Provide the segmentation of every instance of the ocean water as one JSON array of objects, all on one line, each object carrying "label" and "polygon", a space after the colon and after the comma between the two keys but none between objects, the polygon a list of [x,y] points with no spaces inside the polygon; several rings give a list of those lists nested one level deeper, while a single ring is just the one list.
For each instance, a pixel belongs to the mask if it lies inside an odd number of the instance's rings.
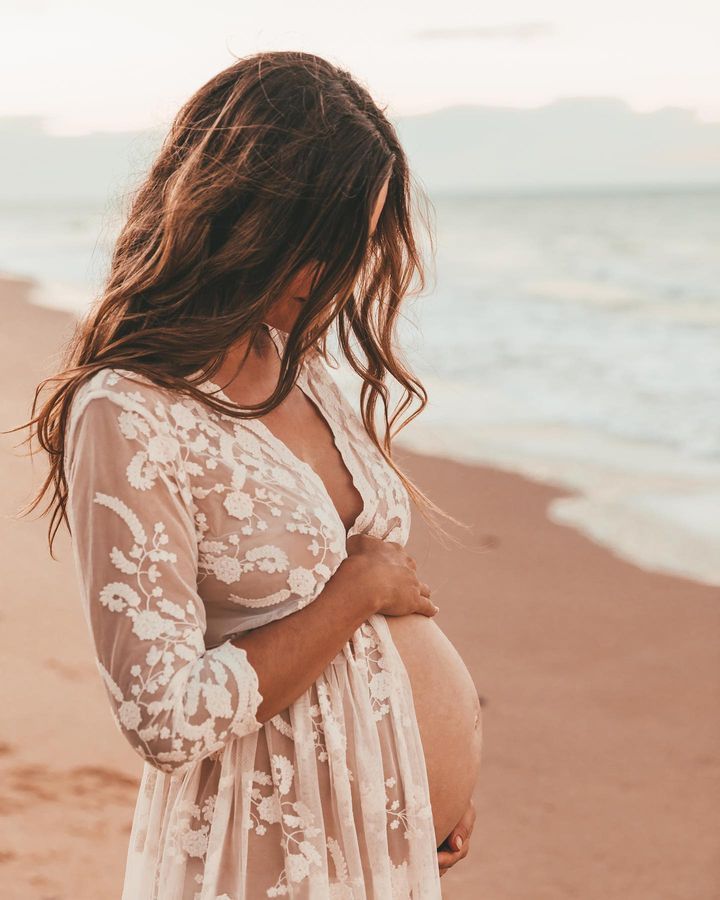
[{"label": "ocean water", "polygon": [[[430,391],[429,408],[399,436],[399,444],[460,460],[488,463],[572,490],[573,495],[555,500],[548,511],[552,520],[577,528],[638,565],[720,584],[720,189],[708,189],[431,197],[437,251],[423,296],[408,299],[400,331],[407,357]],[[39,278],[36,302],[81,312],[101,286],[118,224],[117,212],[110,205],[52,208],[0,208],[0,270]],[[352,394],[357,386],[342,367],[336,377]]]}]

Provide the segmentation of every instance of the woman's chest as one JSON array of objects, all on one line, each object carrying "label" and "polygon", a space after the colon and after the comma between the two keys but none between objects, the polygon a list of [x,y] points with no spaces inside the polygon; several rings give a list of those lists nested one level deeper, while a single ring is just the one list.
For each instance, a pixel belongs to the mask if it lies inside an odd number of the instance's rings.
[{"label": "woman's chest", "polygon": [[332,504],[338,515],[346,532],[350,530],[363,512],[364,500],[355,483],[353,472],[363,467],[363,460],[358,459],[352,470],[348,466],[336,442],[333,428],[308,393],[295,386],[282,403],[259,420],[279,441],[287,447],[291,455],[304,462],[318,475]]},{"label": "woman's chest", "polygon": [[[198,590],[206,608],[209,641],[214,641],[291,613],[312,601],[346,556],[347,525],[338,502],[343,497],[331,475],[328,485],[308,462],[297,457],[269,426],[269,421],[235,419],[208,411],[203,415],[185,414],[180,440],[185,449],[186,499],[192,505],[197,545]],[[409,529],[409,503],[404,487],[390,466],[365,444],[354,422],[334,432],[333,448],[338,458],[322,472],[344,470],[359,502],[349,513],[353,518],[349,531],[405,543]],[[328,434],[325,452],[332,453]]]}]

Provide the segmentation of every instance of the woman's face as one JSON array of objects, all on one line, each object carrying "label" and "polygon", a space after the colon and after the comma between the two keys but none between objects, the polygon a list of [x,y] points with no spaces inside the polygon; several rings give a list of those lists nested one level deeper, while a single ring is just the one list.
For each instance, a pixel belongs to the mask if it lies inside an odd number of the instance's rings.
[{"label": "woman's face", "polygon": [[[295,277],[290,284],[285,296],[277,301],[265,317],[266,322],[282,331],[289,332],[299,314],[301,305],[307,297],[315,270],[319,263],[308,263]],[[389,176],[383,184],[380,191],[371,217],[370,228],[370,234],[374,232],[383,209],[387,195],[389,180]]]}]

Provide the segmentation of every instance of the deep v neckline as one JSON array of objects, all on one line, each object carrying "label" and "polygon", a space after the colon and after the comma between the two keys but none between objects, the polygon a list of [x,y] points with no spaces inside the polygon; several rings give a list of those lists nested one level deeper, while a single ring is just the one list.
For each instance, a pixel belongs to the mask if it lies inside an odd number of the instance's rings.
[{"label": "deep v neckline", "polygon": [[[360,533],[373,509],[368,497],[363,489],[365,480],[355,467],[355,460],[350,460],[351,453],[343,454],[342,447],[347,445],[347,441],[339,438],[337,422],[321,401],[318,393],[314,391],[307,376],[306,368],[307,362],[303,359],[296,381],[296,385],[315,408],[328,427],[338,454],[351,480],[353,486],[361,498],[361,511],[347,529],[323,479],[311,465],[301,458],[262,421],[258,418],[237,420],[230,416],[235,421],[241,421],[260,432],[266,441],[283,460],[292,468],[302,470],[316,486],[339,523],[346,540],[355,533]],[[268,332],[279,357],[282,358],[286,333],[267,323],[262,323]],[[237,405],[216,383],[206,379],[201,383],[212,389],[212,393],[229,404]]]}]

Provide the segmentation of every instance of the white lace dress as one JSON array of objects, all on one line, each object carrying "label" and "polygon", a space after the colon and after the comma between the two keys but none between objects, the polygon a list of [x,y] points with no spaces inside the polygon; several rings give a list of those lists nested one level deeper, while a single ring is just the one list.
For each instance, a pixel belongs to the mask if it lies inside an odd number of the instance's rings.
[{"label": "white lace dress", "polygon": [[[371,615],[315,681],[290,707],[262,725],[254,716],[262,699],[255,670],[229,638],[292,613],[313,601],[345,556],[346,530],[320,477],[258,420],[236,420],[127,370],[105,368],[84,383],[73,400],[67,438],[68,509],[81,598],[97,662],[118,728],[144,762],[127,857],[122,900],[254,900],[267,897],[319,898],[441,898],[425,762],[407,673],[383,615]],[[297,384],[322,410],[364,505],[350,532],[406,543],[410,518],[407,492],[371,441],[319,354],[305,359]],[[267,327],[279,353],[287,333]],[[203,392],[217,391],[217,385],[204,382]]]}]

